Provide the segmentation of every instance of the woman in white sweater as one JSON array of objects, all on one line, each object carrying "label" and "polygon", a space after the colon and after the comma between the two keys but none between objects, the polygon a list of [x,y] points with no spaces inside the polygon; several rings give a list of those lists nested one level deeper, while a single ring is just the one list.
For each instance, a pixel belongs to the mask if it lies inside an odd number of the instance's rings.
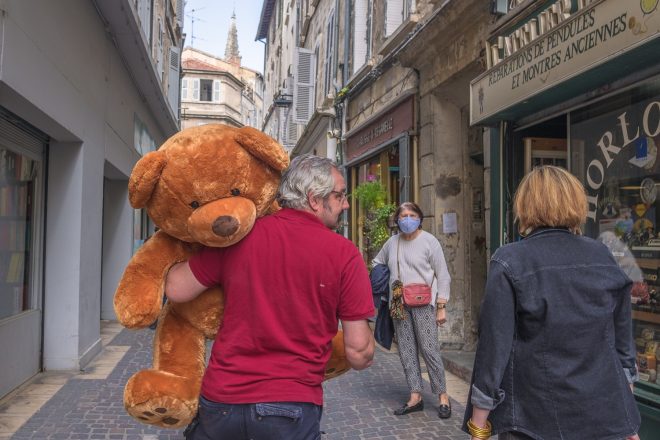
[{"label": "woman in white sweater", "polygon": [[390,286],[397,286],[397,281],[405,286],[414,283],[426,284],[432,288],[431,302],[427,305],[414,307],[404,304],[401,297],[390,289],[390,309],[398,342],[399,353],[410,392],[409,400],[394,411],[394,415],[403,415],[425,409],[422,398],[423,384],[419,359],[419,348],[427,366],[432,392],[439,396],[438,417],[449,418],[451,414],[451,407],[446,388],[445,372],[440,354],[437,327],[446,323],[446,305],[449,298],[451,280],[440,243],[433,235],[421,229],[423,214],[419,206],[411,202],[405,202],[398,207],[394,215],[397,220],[400,233],[390,238],[385,244],[374,260],[374,264],[386,264],[390,271]]}]

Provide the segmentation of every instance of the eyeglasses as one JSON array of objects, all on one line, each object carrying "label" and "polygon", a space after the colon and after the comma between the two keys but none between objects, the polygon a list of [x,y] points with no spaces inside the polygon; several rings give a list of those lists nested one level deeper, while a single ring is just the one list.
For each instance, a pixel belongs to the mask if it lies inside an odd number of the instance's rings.
[{"label": "eyeglasses", "polygon": [[339,201],[343,203],[346,199],[347,200],[348,195],[346,191],[347,190],[339,191],[334,191],[334,190],[329,193],[336,195]]}]

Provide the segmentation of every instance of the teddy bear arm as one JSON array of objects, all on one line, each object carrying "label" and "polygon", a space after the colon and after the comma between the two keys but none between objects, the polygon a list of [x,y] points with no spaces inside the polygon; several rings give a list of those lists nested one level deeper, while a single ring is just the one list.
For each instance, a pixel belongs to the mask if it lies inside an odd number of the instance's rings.
[{"label": "teddy bear arm", "polygon": [[129,328],[143,328],[154,322],[160,312],[164,293],[164,284],[166,275],[171,266],[178,262],[187,260],[191,254],[191,249],[189,245],[159,231],[142,246],[130,260],[115,292],[114,303],[115,312],[120,323]]}]

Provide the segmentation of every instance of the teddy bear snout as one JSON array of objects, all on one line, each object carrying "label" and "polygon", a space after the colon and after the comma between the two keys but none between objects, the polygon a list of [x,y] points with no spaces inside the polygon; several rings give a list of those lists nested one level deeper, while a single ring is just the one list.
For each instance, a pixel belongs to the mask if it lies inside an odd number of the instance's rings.
[{"label": "teddy bear snout", "polygon": [[219,236],[226,237],[233,235],[237,231],[239,227],[239,223],[235,217],[224,215],[215,219],[212,225],[212,229],[215,234]]}]

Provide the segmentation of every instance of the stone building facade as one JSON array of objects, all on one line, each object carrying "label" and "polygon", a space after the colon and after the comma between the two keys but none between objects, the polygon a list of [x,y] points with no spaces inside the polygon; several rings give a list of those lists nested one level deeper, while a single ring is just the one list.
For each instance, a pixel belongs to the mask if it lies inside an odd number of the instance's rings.
[{"label": "stone building facade", "polygon": [[[283,75],[293,73],[294,89],[310,83],[314,88],[307,95],[293,92],[291,106],[296,110],[311,101],[307,119],[299,119],[292,154],[312,153],[336,159],[344,166],[351,193],[363,183],[379,181],[386,192],[387,202],[398,204],[404,201],[416,201],[425,213],[424,228],[439,239],[444,249],[452,279],[452,297],[448,310],[449,323],[441,329],[441,340],[446,347],[471,350],[476,342],[476,320],[485,282],[488,253],[486,234],[488,215],[484,170],[483,129],[469,127],[470,80],[484,70],[484,40],[488,27],[494,20],[490,3],[476,0],[264,0],[259,36],[266,39],[266,96],[279,93],[274,86],[282,83]],[[364,230],[365,210],[354,197],[344,231],[363,251],[367,261],[373,256]],[[299,65],[300,53],[311,58],[310,68]],[[279,61],[288,65],[270,70]],[[301,80],[299,76],[310,71],[310,75]]]}]

